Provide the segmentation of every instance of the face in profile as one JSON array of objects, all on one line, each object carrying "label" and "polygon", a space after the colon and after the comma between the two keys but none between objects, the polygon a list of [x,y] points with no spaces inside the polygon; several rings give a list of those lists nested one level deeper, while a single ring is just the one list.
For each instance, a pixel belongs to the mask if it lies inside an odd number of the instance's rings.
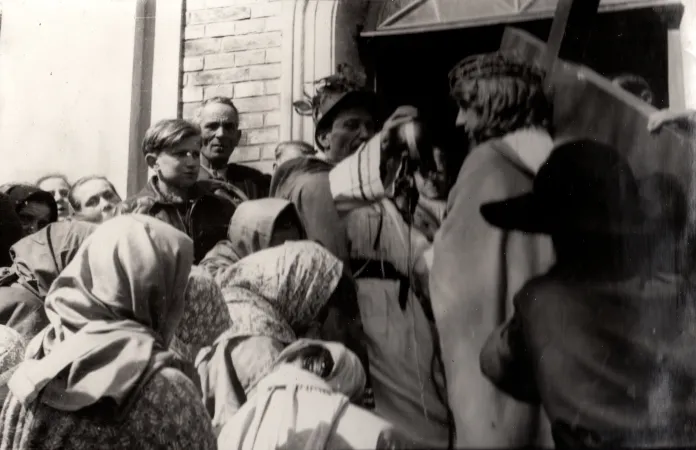
[{"label": "face in profile", "polygon": [[82,215],[89,218],[94,222],[100,223],[114,216],[116,207],[121,200],[108,181],[100,178],[96,178],[79,185],[73,191],[73,199],[79,206],[78,212]]},{"label": "face in profile", "polygon": [[164,149],[157,155],[150,155],[149,157],[154,159],[153,167],[156,171],[161,181],[169,185],[183,189],[187,189],[193,185],[197,180],[199,172],[200,162],[201,137],[193,136],[182,141],[177,145],[170,148]]},{"label": "face in profile", "polygon": [[70,212],[68,200],[68,197],[70,186],[64,178],[58,176],[45,179],[37,186],[42,190],[51,193],[53,196],[58,208],[58,215],[59,219],[67,217]]},{"label": "face in profile", "polygon": [[338,112],[333,122],[329,131],[324,133],[319,136],[320,141],[325,150],[325,154],[327,159],[332,162],[337,163],[348,157],[358,150],[360,146],[366,142],[375,135],[375,124],[373,116],[366,108],[360,107],[351,107]]}]

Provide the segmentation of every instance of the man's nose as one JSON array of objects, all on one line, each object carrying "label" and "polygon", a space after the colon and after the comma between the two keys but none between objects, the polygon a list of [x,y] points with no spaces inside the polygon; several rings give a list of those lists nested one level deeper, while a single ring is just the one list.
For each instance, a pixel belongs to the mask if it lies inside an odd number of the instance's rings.
[{"label": "man's nose", "polygon": [[365,124],[362,124],[360,128],[360,137],[365,140],[367,140],[371,138],[373,134],[372,129],[372,128]]},{"label": "man's nose", "polygon": [[466,113],[461,109],[460,109],[456,118],[455,124],[458,128],[466,124]]}]

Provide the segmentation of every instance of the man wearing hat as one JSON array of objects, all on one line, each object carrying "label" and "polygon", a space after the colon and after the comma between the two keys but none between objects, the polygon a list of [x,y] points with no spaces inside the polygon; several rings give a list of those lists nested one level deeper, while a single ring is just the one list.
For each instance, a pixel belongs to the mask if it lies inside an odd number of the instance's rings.
[{"label": "man wearing hat", "polygon": [[513,295],[530,278],[546,271],[553,260],[553,251],[548,237],[499,230],[486,223],[478,212],[481,204],[523,193],[531,188],[534,175],[550,153],[553,143],[550,133],[551,107],[543,92],[543,73],[513,54],[493,53],[467,57],[455,66],[449,74],[451,94],[461,107],[456,124],[468,133],[472,149],[461,168],[457,180],[448,197],[446,217],[435,237],[429,283],[431,302],[440,340],[447,381],[449,402],[453,411],[457,438],[456,447],[489,447],[504,448],[539,444],[538,438],[550,439],[549,430],[539,432],[540,410],[517,401],[503,393],[482,376],[477,363],[479,354],[487,336],[511,316]]},{"label": "man wearing hat", "polygon": [[497,386],[519,400],[542,405],[551,420],[556,448],[666,448],[673,447],[694,448],[696,444],[695,410],[696,360],[696,337],[692,332],[694,316],[694,290],[686,277],[677,273],[655,275],[646,272],[655,249],[645,243],[654,242],[652,235],[665,233],[665,224],[673,217],[649,214],[629,165],[616,150],[590,140],[577,140],[559,146],[539,172],[530,193],[481,206],[481,213],[486,221],[497,228],[550,235],[556,252],[556,263],[547,273],[528,282],[515,297],[515,313],[510,321],[491,335],[480,356],[481,371]]},{"label": "man wearing hat", "polygon": [[[318,81],[317,94],[309,101],[295,102],[296,111],[301,114],[312,114],[315,124],[315,142],[319,150],[317,156],[291,159],[278,166],[271,181],[270,196],[288,199],[295,204],[304,222],[309,238],[319,242],[346,263],[350,263],[345,228],[336,209],[329,173],[340,163],[355,153],[377,134],[377,99],[374,93],[365,87],[365,78],[346,65],[340,65],[336,74]],[[416,111],[399,109],[387,120],[383,128],[383,135],[388,136],[387,129],[411,119]],[[372,165],[364,164],[359,168],[366,184],[358,187],[369,188],[381,183],[379,171],[375,176],[370,176],[374,171]],[[378,147],[375,161],[378,170],[382,163]],[[368,153],[375,155],[371,148]],[[337,189],[335,181],[332,188]],[[374,201],[376,197],[368,200]]]}]

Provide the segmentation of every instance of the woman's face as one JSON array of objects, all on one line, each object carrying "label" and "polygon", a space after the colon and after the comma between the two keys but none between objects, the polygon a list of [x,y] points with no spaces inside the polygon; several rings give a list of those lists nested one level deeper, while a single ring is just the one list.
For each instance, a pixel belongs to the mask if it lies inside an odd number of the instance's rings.
[{"label": "woman's face", "polygon": [[69,209],[68,196],[70,188],[69,184],[61,177],[44,179],[38,187],[42,190],[52,194],[57,204],[58,210],[58,218],[64,218],[68,216],[70,211]]},{"label": "woman's face", "polygon": [[44,203],[36,201],[28,201],[19,211],[19,217],[23,227],[24,233],[27,235],[35,233],[51,223],[51,210],[49,206]]},{"label": "woman's face", "polygon": [[185,189],[190,187],[195,183],[198,178],[200,163],[201,137],[195,136],[186,139],[174,147],[163,150],[156,156],[154,167],[161,181],[169,185]]}]

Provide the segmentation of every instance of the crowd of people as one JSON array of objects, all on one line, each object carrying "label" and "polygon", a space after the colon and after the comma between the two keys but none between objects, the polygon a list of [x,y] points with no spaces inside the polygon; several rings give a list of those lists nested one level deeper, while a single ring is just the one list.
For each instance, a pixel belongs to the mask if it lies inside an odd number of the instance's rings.
[{"label": "crowd of people", "polygon": [[[192,120],[164,119],[146,130],[141,153],[153,174],[141,192],[123,200],[106,177],[91,174],[72,183],[61,174],[49,174],[33,183],[8,183],[0,188],[0,450],[73,448],[272,449],[501,448],[539,446],[552,448],[687,447],[696,446],[696,309],[687,195],[680,181],[662,172],[638,179],[623,155],[610,146],[579,136],[555,139],[551,103],[543,87],[544,72],[509,52],[468,56],[448,74],[452,97],[460,109],[456,122],[469,139],[461,166],[452,167],[413,106],[400,106],[385,121],[379,116],[377,98],[349,66],[319,82],[313,99],[294,103],[297,111],[315,119],[315,142],[280,142],[272,176],[228,160],[241,138],[238,112],[232,100],[220,96],[204,101]],[[614,82],[650,102],[649,86],[624,75]],[[686,114],[661,113],[649,124],[652,129],[686,120]]]}]

